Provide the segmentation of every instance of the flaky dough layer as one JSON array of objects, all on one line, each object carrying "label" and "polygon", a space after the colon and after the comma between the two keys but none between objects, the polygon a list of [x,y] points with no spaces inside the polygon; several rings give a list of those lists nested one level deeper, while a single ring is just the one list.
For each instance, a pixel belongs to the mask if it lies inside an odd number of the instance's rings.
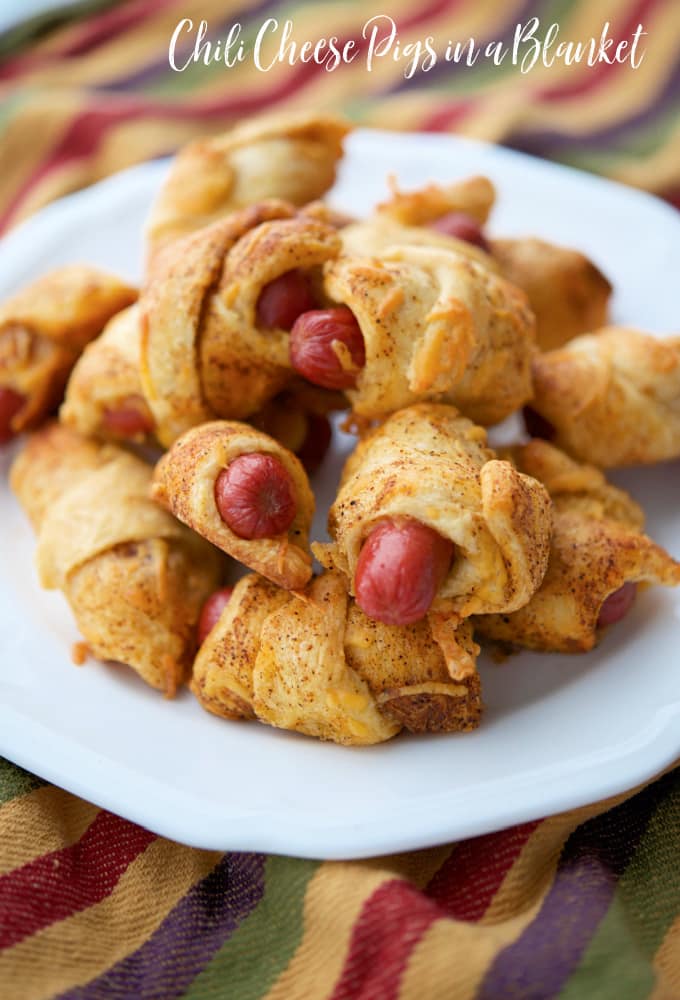
[{"label": "flaky dough layer", "polygon": [[[196,427],[180,437],[158,463],[153,476],[153,497],[176,517],[225,552],[284,588],[295,589],[305,586],[311,575],[311,558],[308,548],[309,532],[314,511],[314,498],[303,466],[291,452],[270,436],[246,424],[235,421],[214,421]],[[280,461],[289,474],[293,483],[297,512],[288,532],[272,538],[244,539],[234,534],[221,517],[215,501],[215,483],[221,471],[242,454],[261,453],[273,456]]]},{"label": "flaky dough layer", "polygon": [[550,500],[543,486],[531,477],[519,473],[509,462],[499,461],[487,446],[485,432],[447,405],[421,404],[399,411],[362,439],[346,463],[339,493],[329,512],[330,545],[315,545],[313,550],[324,566],[340,570],[348,579],[350,592],[354,593],[354,578],[361,547],[372,528],[385,518],[398,517],[415,518],[455,544],[455,559],[433,605],[433,612],[443,602],[448,612],[462,617],[483,611],[514,610],[527,602],[538,586],[546,569],[552,520]]}]

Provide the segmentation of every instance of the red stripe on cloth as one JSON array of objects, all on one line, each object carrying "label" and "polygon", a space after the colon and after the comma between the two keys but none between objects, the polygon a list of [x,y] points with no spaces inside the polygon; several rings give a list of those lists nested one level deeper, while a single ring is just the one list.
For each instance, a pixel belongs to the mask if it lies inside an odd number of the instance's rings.
[{"label": "red stripe on cloth", "polygon": [[430,925],[444,915],[434,902],[425,897],[416,887],[403,880],[395,879],[382,884],[368,900],[354,926],[345,964],[329,1000],[397,1000],[400,981],[413,949]]},{"label": "red stripe on cloth", "polygon": [[271,108],[308,84],[317,74],[325,72],[322,66],[307,62],[296,68],[285,83],[280,83],[266,92],[223,97],[193,104],[175,105],[135,98],[120,99],[102,108],[92,106],[75,115],[65,133],[52,151],[21,187],[10,204],[0,216],[0,233],[6,227],[25,198],[44,177],[64,164],[91,156],[97,149],[111,128],[122,123],[141,119],[145,117],[168,118],[175,120],[209,120],[214,117],[223,118],[228,116],[234,119],[247,113],[254,113],[267,107]]},{"label": "red stripe on cloth", "polygon": [[463,842],[457,845],[423,892],[404,880],[391,880],[380,886],[366,902],[354,926],[346,959],[330,1000],[396,1000],[403,974],[414,948],[434,921],[448,917],[471,921],[480,919],[533,831],[540,825],[538,821]]},{"label": "red stripe on cloth", "polygon": [[8,80],[32,71],[81,54],[103,42],[109,42],[130,28],[137,29],[142,22],[165,8],[181,3],[181,0],[134,0],[127,3],[88,17],[75,30],[69,31],[65,45],[42,52],[26,52],[6,60],[0,68],[0,80]]},{"label": "red stripe on cloth", "polygon": [[128,867],[146,848],[155,839],[155,835],[140,827],[102,810],[78,842],[70,846],[39,857],[23,866],[0,877],[0,949],[8,948],[45,927],[85,909],[109,896]]},{"label": "red stripe on cloth", "polygon": [[462,121],[472,109],[474,103],[469,100],[460,100],[452,102],[448,101],[425,119],[418,127],[420,131],[426,131],[441,132],[448,131]]},{"label": "red stripe on cloth", "polygon": [[[537,98],[556,101],[578,97],[597,88],[614,72],[625,66],[631,71],[627,63],[613,63],[599,62],[591,67],[586,67],[582,75],[573,82],[568,82],[552,87],[537,90],[534,94]],[[611,58],[617,44],[632,34],[639,24],[644,25],[644,21],[659,0],[640,0],[637,4],[633,7],[625,21],[619,26],[614,26],[609,36],[614,39],[614,44],[608,49],[608,54]],[[641,41],[644,48],[644,38]]]},{"label": "red stripe on cloth", "polygon": [[457,845],[425,889],[426,893],[448,916],[474,923],[482,918],[503,880],[539,823],[535,821],[465,841]]}]

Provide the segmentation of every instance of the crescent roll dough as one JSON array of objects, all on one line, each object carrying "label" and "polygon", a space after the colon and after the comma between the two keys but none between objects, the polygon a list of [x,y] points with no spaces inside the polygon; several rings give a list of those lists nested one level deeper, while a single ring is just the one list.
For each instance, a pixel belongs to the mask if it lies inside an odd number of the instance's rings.
[{"label": "crescent roll dough", "polygon": [[371,621],[349,600],[342,575],[330,572],[315,579],[303,594],[290,595],[254,574],[239,581],[219,620],[202,645],[194,665],[192,689],[204,708],[225,718],[257,718],[266,723],[338,743],[364,745],[383,741],[395,735],[403,726],[415,732],[457,731],[475,728],[481,717],[481,696],[475,661],[477,651],[468,622],[459,626],[445,656],[426,622],[400,628]]},{"label": "crescent roll dough", "polygon": [[11,484],[38,533],[37,563],[42,586],[62,589],[74,613],[78,627],[96,658],[127,663],[150,685],[171,695],[183,680],[195,648],[195,626],[203,602],[219,583],[220,555],[148,498],[152,469],[135,456],[114,447],[94,443],[59,425],[51,424],[33,436],[12,467]]},{"label": "crescent roll dough", "polygon": [[415,402],[434,399],[455,405],[475,422],[488,425],[501,421],[531,398],[531,359],[535,350],[532,316],[523,293],[470,258],[440,247],[398,245],[373,258],[341,257],[326,265],[324,287],[329,300],[347,305],[355,315],[365,340],[366,362],[357,379],[356,388],[346,391],[356,415],[373,420]]},{"label": "crescent roll dough", "polygon": [[[141,332],[139,308],[136,304],[116,315],[107,325],[99,337],[88,345],[72,371],[59,415],[62,423],[83,434],[114,440],[145,442],[153,438],[153,418],[143,394],[140,373],[140,350]],[[136,429],[126,432],[110,421],[110,415],[121,411],[138,414]]]},{"label": "crescent roll dough", "polygon": [[[462,182],[445,185],[432,184],[407,194],[395,191],[391,200],[379,206],[375,218],[366,223],[350,227],[343,235],[343,242],[357,252],[355,246],[362,238],[367,243],[364,253],[379,252],[379,248],[397,242],[426,243],[437,246],[449,246],[472,255],[496,269],[507,279],[525,292],[536,318],[536,340],[542,350],[554,349],[574,337],[598,328],[607,322],[611,285],[595,265],[580,252],[531,237],[490,240],[491,257],[475,247],[426,227],[449,212],[465,212],[481,224],[486,223],[495,198],[494,186],[484,177],[475,177]],[[399,240],[397,224],[402,224],[404,229]]]},{"label": "crescent roll dough", "polygon": [[496,272],[498,268],[493,258],[483,250],[468,242],[424,226],[402,224],[385,213],[377,213],[367,220],[351,223],[342,228],[340,235],[344,255],[362,257],[373,256],[380,257],[395,247],[408,246],[433,247],[456,252],[475,261],[490,270]]},{"label": "crescent roll dough", "polygon": [[0,305],[0,387],[10,389],[26,398],[25,402],[12,421],[12,431],[18,432],[37,425],[59,401],[70,372],[86,344],[96,336],[113,315],[133,302],[137,296],[136,290],[112,275],[89,266],[71,265],[54,270],[24,288]]},{"label": "crescent roll dough", "polygon": [[182,431],[214,417],[242,419],[258,411],[270,398],[283,389],[293,374],[289,360],[288,331],[258,327],[255,307],[263,287],[287,271],[301,269],[320,277],[321,264],[337,255],[341,245],[335,228],[306,215],[296,215],[291,205],[271,201],[240,211],[174,245],[146,290],[142,300],[142,334],[141,367],[143,390],[156,422],[158,439],[167,447]]},{"label": "crescent roll dough", "polygon": [[[311,557],[308,550],[308,537],[314,510],[314,498],[304,469],[296,457],[273,438],[248,425],[234,421],[214,421],[195,428],[184,434],[159,461],[154,472],[152,496],[175,516],[218,547],[257,572],[287,589],[296,589],[304,586],[312,574]],[[279,460],[291,477],[296,504],[295,518],[287,532],[272,538],[244,539],[233,533],[221,517],[215,501],[215,483],[221,471],[240,455],[262,452]]]},{"label": "crescent roll dough", "polygon": [[473,244],[427,227],[448,212],[465,212],[481,224],[486,222],[495,198],[493,184],[486,177],[474,177],[448,185],[431,184],[411,192],[401,192],[392,179],[392,195],[389,200],[378,205],[375,212],[367,220],[350,224],[343,228],[341,235],[344,254],[359,256],[380,255],[395,245],[434,246],[457,251],[496,271],[496,266],[491,256]]},{"label": "crescent roll dough", "polygon": [[488,178],[481,176],[475,176],[445,185],[433,183],[409,192],[400,191],[395,180],[390,178],[391,198],[377,206],[377,212],[401,224],[409,226],[425,226],[446,214],[453,212],[462,212],[472,216],[479,224],[484,224],[487,220],[494,203],[496,195],[494,186]]},{"label": "crescent roll dough", "polygon": [[608,483],[602,473],[592,466],[580,465],[546,442],[535,439],[526,445],[506,450],[517,468],[543,481],[553,498],[555,519],[547,571],[540,586],[527,605],[510,614],[483,615],[475,619],[475,630],[484,637],[544,651],[581,652],[591,649],[599,640],[602,630],[597,627],[598,619],[604,600],[628,582],[645,582],[674,586],[680,584],[680,565],[642,532],[644,517],[642,510],[624,491]]},{"label": "crescent roll dough", "polygon": [[680,456],[680,336],[661,340],[632,329],[612,327],[574,339],[563,348],[537,357],[533,365],[534,397],[530,406],[554,427],[554,443],[578,459],[604,468],[656,462]]},{"label": "crescent roll dough", "polygon": [[151,213],[147,226],[147,236],[151,263],[161,249],[178,238],[212,223],[230,212],[269,198],[282,198],[299,207],[322,196],[334,184],[337,162],[342,155],[342,140],[349,130],[349,124],[335,117],[313,113],[265,117],[236,127],[224,134],[191,142],[178,153]]},{"label": "crescent roll dough", "polygon": [[536,339],[541,350],[549,351],[580,335],[599,328],[607,323],[609,302],[612,286],[598,268],[581,252],[534,238],[527,237],[514,239],[495,239],[491,241],[492,254],[504,277],[525,291],[536,319]]},{"label": "crescent roll dough", "polygon": [[509,462],[499,461],[486,444],[485,432],[447,405],[419,404],[393,414],[382,426],[366,434],[346,463],[338,495],[329,512],[330,545],[313,545],[314,554],[326,567],[339,569],[350,582],[350,592],[354,594],[354,577],[361,548],[369,532],[382,520],[393,517],[415,518],[455,544],[455,557],[429,614],[442,610],[463,617],[483,611],[512,611],[526,603],[539,585],[546,568],[552,520],[550,499],[544,487],[534,479],[518,473]]}]

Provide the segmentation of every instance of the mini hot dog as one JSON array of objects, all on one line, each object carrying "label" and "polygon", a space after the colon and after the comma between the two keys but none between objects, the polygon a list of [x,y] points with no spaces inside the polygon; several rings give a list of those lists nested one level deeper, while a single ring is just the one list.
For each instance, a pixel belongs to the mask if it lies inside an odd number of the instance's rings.
[{"label": "mini hot dog", "polygon": [[341,306],[324,310],[307,311],[298,316],[291,330],[290,345],[290,362],[298,373],[314,384],[327,389],[343,390],[356,387],[357,378],[366,361],[363,335],[356,318],[348,307]]},{"label": "mini hot dog", "polygon": [[357,604],[369,617],[389,625],[408,625],[418,621],[426,615],[448,574],[454,552],[453,542],[414,518],[387,518],[371,530],[362,546],[355,572],[355,592]]},{"label": "mini hot dog", "polygon": [[301,310],[306,311],[317,304],[316,285],[320,285],[322,264],[338,255],[341,243],[334,227],[300,212],[284,202],[268,201],[233,214],[172,246],[142,295],[141,379],[144,394],[155,420],[157,437],[167,447],[186,429],[216,417],[241,420],[254,415],[291,383],[295,374],[289,359],[289,332]]},{"label": "mini hot dog", "polygon": [[[309,366],[300,368],[310,379],[319,381],[319,374],[340,372],[355,416],[371,420],[420,401],[436,400],[454,405],[478,424],[489,425],[501,421],[531,398],[531,361],[535,351],[533,318],[523,293],[470,256],[439,246],[402,244],[389,247],[373,257],[343,256],[328,262],[324,269],[324,292],[329,301],[346,309],[342,331],[336,315],[320,331],[301,314],[291,335],[291,342],[304,357],[305,334],[309,339]],[[353,332],[349,348],[344,342],[343,330]]]},{"label": "mini hot dog", "polygon": [[443,609],[449,615],[463,618],[481,609],[515,609],[527,602],[542,578],[547,562],[552,510],[546,490],[531,477],[519,474],[509,463],[499,461],[487,446],[485,433],[451,407],[440,404],[419,404],[395,413],[379,427],[365,435],[346,463],[338,496],[329,513],[330,545],[313,545],[314,552],[323,565],[345,573],[351,593],[365,612],[388,624],[405,625]]},{"label": "mini hot dog", "polygon": [[311,557],[308,550],[308,535],[314,509],[314,498],[301,462],[287,449],[273,438],[246,424],[234,421],[213,421],[194,428],[180,437],[158,463],[154,473],[153,497],[177,517],[219,548],[284,588],[295,589],[305,586],[311,575]]}]

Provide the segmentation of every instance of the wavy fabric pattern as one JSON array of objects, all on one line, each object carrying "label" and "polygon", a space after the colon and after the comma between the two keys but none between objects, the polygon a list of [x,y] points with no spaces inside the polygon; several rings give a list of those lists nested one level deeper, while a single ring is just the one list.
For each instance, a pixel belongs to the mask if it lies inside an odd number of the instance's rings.
[{"label": "wavy fabric pattern", "polygon": [[[192,998],[196,1000],[473,1000],[614,997],[621,1000],[680,997],[680,770],[613,800],[463,842],[404,855],[345,863],[199,851],[170,842],[77,799],[0,758],[0,994],[4,1000],[80,1000]],[[329,74],[315,65],[277,66],[265,75],[246,62],[231,69],[198,63],[177,74],[168,67],[167,44],[179,18],[207,19],[211,39],[223,38],[236,21],[249,43],[266,17],[293,18],[296,39],[333,35],[362,44],[362,25],[381,9],[353,0],[326,3],[222,0],[86,0],[23,23],[0,37],[0,227],[6,229],[51,200],[133,163],[171,152],[192,136],[222,129],[261,110],[315,107],[342,112],[362,126],[459,132],[589,169],[656,192],[680,205],[680,4],[671,0],[434,0],[419,5],[399,0],[388,5],[404,44],[419,38],[512,42],[515,25],[537,16],[544,30],[556,21],[565,40],[598,35],[607,21],[613,38],[626,38],[640,21],[647,32],[645,60],[634,72],[626,65],[536,67],[524,75],[509,64],[441,65],[405,80],[403,63],[383,59],[369,75],[361,58]]]}]

